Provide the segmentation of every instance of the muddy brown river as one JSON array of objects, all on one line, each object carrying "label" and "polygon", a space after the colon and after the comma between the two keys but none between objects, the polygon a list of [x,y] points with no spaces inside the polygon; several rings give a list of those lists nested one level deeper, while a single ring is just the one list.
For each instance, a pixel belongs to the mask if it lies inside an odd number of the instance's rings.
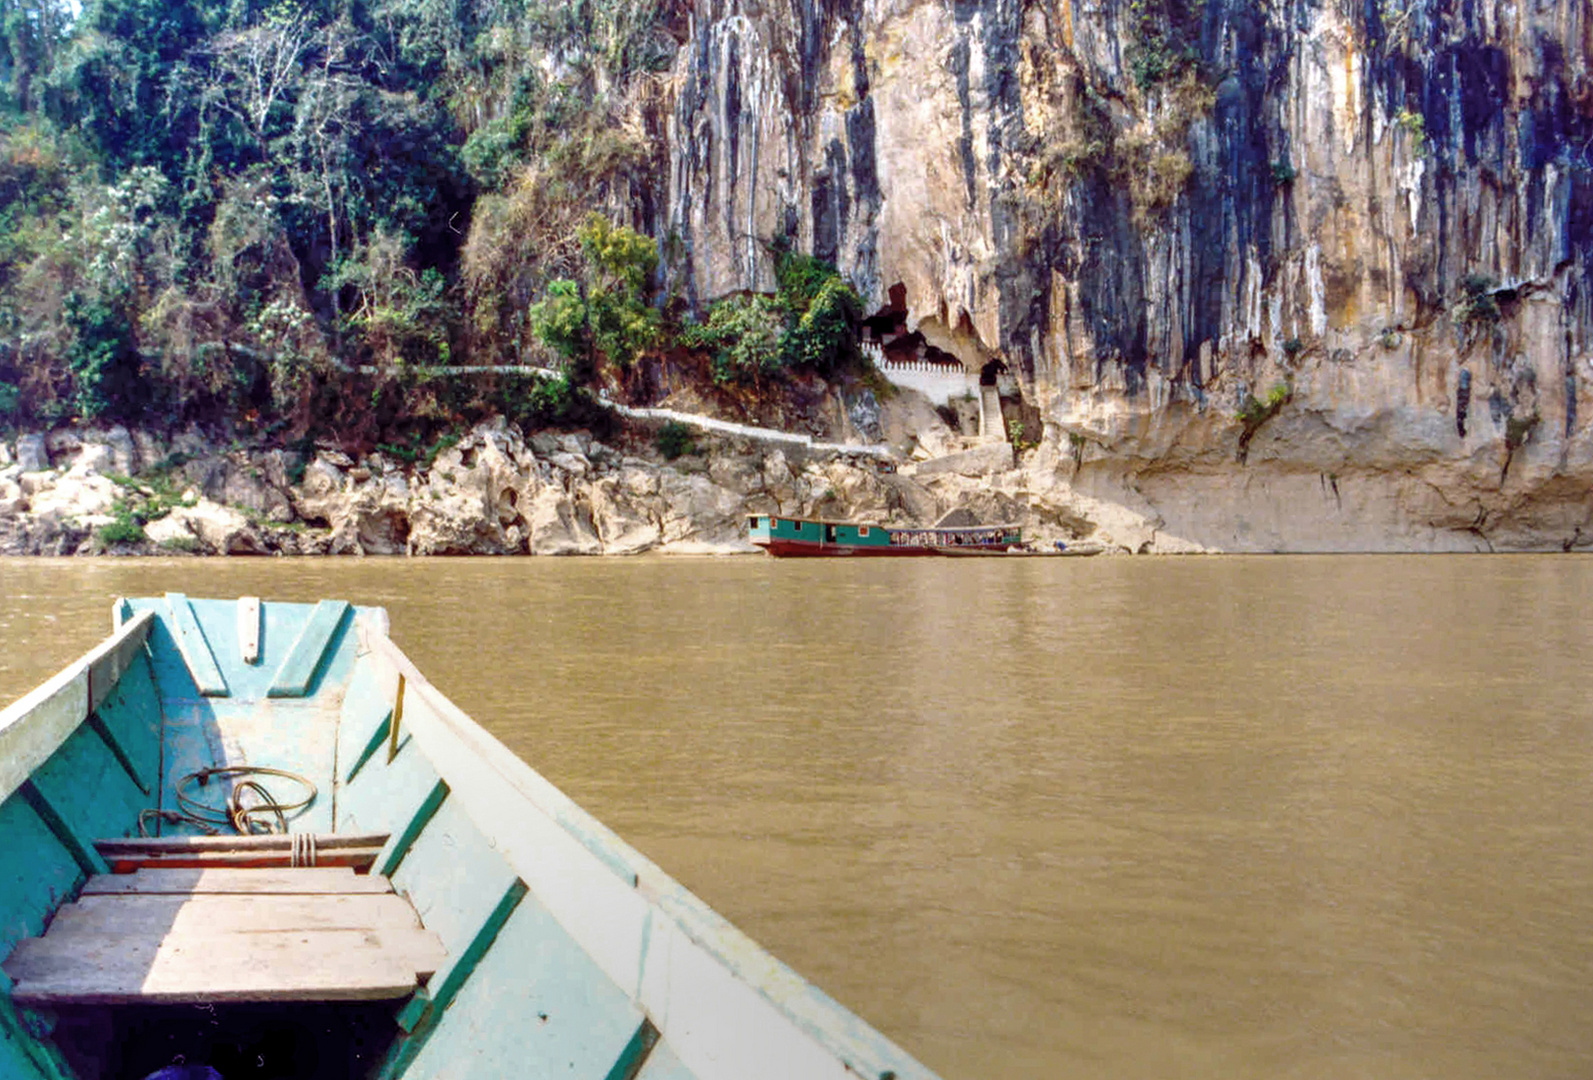
[{"label": "muddy brown river", "polygon": [[1334,557],[891,560],[0,560],[0,700],[11,701],[108,632],[112,597],[166,592],[308,600],[329,596],[388,607],[395,639],[444,691],[544,774],[765,946],[951,1080],[989,1077],[1406,1078],[1587,1077],[1593,1068],[1593,557]]}]

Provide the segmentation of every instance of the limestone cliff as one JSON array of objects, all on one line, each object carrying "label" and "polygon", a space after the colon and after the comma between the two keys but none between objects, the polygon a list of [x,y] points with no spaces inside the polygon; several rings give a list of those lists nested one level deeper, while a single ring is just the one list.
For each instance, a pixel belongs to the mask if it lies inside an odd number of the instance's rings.
[{"label": "limestone cliff", "polygon": [[875,307],[905,306],[908,326],[970,366],[1002,360],[1045,419],[1045,443],[1031,467],[1053,482],[1127,503],[1181,537],[1228,549],[1570,547],[1593,543],[1593,434],[1577,407],[1593,380],[1593,11],[1585,0],[810,0],[699,0],[672,70],[667,193],[656,211],[679,288],[696,302],[773,283],[762,239],[783,234],[840,266]]}]

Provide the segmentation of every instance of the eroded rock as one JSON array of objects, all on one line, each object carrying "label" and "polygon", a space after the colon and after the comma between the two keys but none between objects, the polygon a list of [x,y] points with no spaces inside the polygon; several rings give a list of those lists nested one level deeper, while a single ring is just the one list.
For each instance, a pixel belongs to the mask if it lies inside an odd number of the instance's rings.
[{"label": "eroded rock", "polygon": [[24,473],[39,472],[50,469],[50,460],[44,436],[37,434],[25,434],[19,437],[16,446],[16,462]]}]

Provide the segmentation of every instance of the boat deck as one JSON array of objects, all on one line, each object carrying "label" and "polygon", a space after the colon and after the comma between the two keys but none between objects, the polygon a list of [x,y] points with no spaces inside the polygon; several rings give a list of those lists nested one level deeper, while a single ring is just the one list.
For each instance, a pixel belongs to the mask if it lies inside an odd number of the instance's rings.
[{"label": "boat deck", "polygon": [[423,926],[408,901],[394,893],[388,878],[343,867],[263,868],[156,868],[89,878],[78,900],[60,909],[44,936],[21,941],[4,966],[15,983],[12,998],[23,1005],[118,1004],[387,1000],[408,997],[447,959],[441,940]]}]

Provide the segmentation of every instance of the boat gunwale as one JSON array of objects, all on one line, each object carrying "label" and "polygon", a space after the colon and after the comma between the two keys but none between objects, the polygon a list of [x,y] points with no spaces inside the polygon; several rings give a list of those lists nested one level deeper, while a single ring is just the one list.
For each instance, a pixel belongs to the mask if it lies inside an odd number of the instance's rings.
[{"label": "boat gunwale", "polygon": [[[362,645],[391,663],[406,679],[406,693],[419,693],[431,710],[406,710],[405,722],[425,750],[427,743],[425,719],[433,719],[513,791],[606,868],[621,885],[635,891],[650,909],[669,921],[742,984],[750,988],[798,1030],[850,1071],[866,1078],[891,1076],[899,1080],[937,1080],[937,1075],[880,1032],[772,954],[607,827],[506,746],[436,688],[390,637],[357,620]],[[673,1042],[667,1016],[654,1018],[665,1040]],[[628,993],[643,1008],[641,986]],[[443,763],[428,753],[439,774],[445,774]],[[639,970],[645,969],[646,947],[636,961]]]},{"label": "boat gunwale", "polygon": [[[148,610],[116,626],[110,635],[19,699],[0,710],[0,802],[12,795],[83,725],[119,679],[124,669],[116,669],[108,684],[95,685],[94,669],[108,658],[116,657],[123,647],[142,648],[156,613]],[[52,715],[52,706],[58,706],[60,711]]]}]

